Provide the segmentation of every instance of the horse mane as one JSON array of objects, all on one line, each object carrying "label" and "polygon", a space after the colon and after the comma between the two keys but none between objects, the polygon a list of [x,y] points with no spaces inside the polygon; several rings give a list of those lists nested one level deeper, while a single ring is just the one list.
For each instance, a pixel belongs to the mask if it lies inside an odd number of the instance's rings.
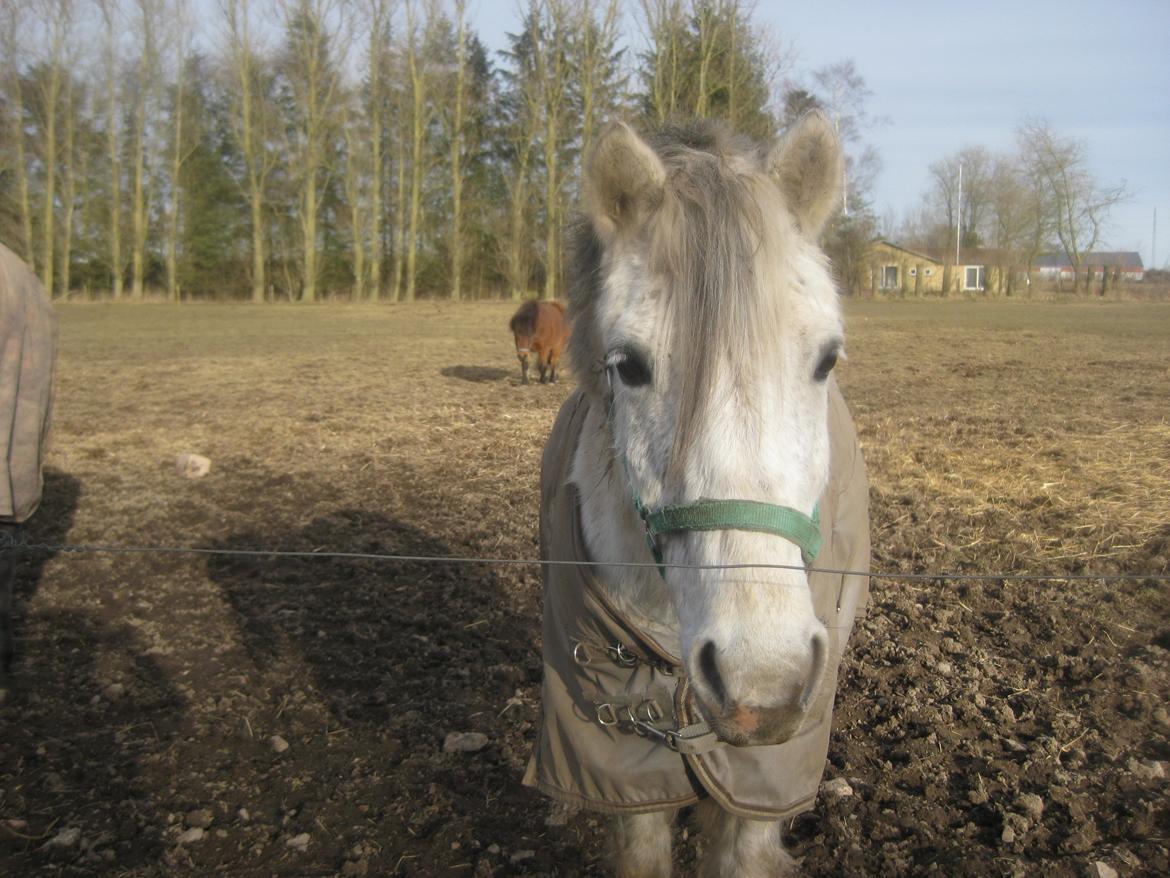
[{"label": "horse mane", "polygon": [[[659,352],[687,351],[687,368],[680,370],[680,410],[669,467],[678,472],[703,420],[703,410],[721,358],[730,363],[733,388],[751,388],[759,354],[776,338],[782,310],[779,295],[760,296],[755,271],[757,253],[763,248],[779,260],[795,247],[795,228],[785,210],[775,216],[781,195],[764,168],[765,150],[712,119],[667,127],[646,139],[666,166],[666,193],[642,231],[650,271],[668,279],[667,292],[674,331],[673,338],[659,340]],[[590,393],[600,398],[604,391],[604,352],[597,324],[597,307],[603,292],[601,284],[604,246],[586,218],[579,218],[570,233],[569,296],[574,329],[569,351],[576,375]]]},{"label": "horse mane", "polygon": [[509,328],[513,333],[530,336],[535,330],[539,308],[539,303],[535,300],[530,300],[522,304],[510,319]]}]

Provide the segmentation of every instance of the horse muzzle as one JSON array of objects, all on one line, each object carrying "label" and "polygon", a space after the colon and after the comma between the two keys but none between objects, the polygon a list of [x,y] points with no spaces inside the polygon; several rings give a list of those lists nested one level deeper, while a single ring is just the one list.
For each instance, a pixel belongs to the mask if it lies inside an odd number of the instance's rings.
[{"label": "horse muzzle", "polygon": [[806,649],[789,649],[777,661],[753,663],[738,661],[731,650],[720,650],[713,640],[705,641],[695,652],[688,671],[696,705],[705,720],[720,740],[736,746],[780,745],[798,733],[814,704],[825,677],[828,663],[828,635],[819,623],[808,639]]}]

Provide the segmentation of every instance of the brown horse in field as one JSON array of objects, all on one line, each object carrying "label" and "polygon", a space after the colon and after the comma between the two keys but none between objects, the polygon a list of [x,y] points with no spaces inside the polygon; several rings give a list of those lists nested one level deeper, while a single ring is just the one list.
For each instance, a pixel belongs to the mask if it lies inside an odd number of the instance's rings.
[{"label": "brown horse in field", "polygon": [[528,384],[529,355],[535,353],[540,374],[540,383],[555,383],[557,366],[570,334],[570,328],[566,318],[564,304],[554,301],[528,301],[521,305],[512,318],[509,325],[514,335],[515,345],[522,372],[522,384]]}]

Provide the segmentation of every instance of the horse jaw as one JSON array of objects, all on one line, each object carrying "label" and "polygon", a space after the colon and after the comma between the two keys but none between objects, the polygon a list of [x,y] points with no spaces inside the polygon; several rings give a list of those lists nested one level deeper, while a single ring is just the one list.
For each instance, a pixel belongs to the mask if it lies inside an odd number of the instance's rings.
[{"label": "horse jaw", "polygon": [[[628,484],[611,444],[610,431],[603,412],[596,403],[590,409],[574,454],[570,478],[578,492],[580,522],[584,544],[590,560],[603,564],[593,569],[595,580],[613,606],[629,621],[665,645],[677,643],[679,623],[676,611],[646,543],[643,527],[630,500]],[[645,567],[627,567],[629,562],[644,563]]]}]

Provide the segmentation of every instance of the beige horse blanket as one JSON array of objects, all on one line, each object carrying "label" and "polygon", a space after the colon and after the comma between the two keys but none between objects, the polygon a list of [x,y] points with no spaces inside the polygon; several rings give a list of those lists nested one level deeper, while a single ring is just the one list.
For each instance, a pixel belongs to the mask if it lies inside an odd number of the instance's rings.
[{"label": "beige horse blanket", "polygon": [[[543,723],[523,781],[564,802],[609,813],[635,813],[676,808],[710,795],[727,811],[749,819],[777,819],[812,808],[826,759],[839,662],[856,614],[867,601],[869,560],[868,483],[855,429],[835,381],[830,389],[831,478],[818,510],[823,544],[814,566],[855,572],[810,574],[813,603],[830,636],[830,669],[799,734],[783,744],[757,747],[722,746],[699,753],[679,753],[656,738],[640,735],[631,723],[621,721],[627,711],[677,727],[697,720],[678,656],[679,642],[659,643],[622,617],[609,602],[587,567],[543,565]],[[580,390],[564,404],[547,443],[542,462],[540,535],[542,560],[588,560],[580,527],[577,489],[568,481],[572,459],[591,401]]]},{"label": "beige horse blanket", "polygon": [[41,283],[12,251],[0,243],[0,522],[21,523],[35,511],[41,499],[43,455],[46,447],[51,414],[56,353],[56,321]]}]

